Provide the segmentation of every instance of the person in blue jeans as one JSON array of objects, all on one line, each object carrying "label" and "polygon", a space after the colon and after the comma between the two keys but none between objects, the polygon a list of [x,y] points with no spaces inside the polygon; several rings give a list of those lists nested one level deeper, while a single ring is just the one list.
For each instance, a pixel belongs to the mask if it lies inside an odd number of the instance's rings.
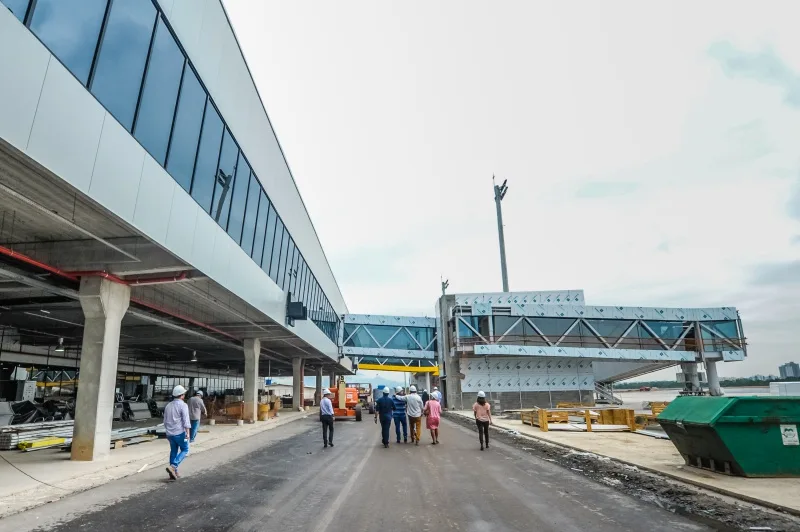
[{"label": "person in blue jeans", "polygon": [[197,390],[196,395],[189,400],[190,421],[191,425],[190,438],[190,443],[194,442],[197,434],[201,418],[203,414],[208,415],[203,400],[203,393],[201,390]]},{"label": "person in blue jeans", "polygon": [[406,413],[406,403],[398,397],[404,395],[404,391],[402,387],[398,386],[395,391],[395,395],[392,399],[394,404],[394,410],[393,417],[396,434],[396,439],[397,443],[400,443],[401,431],[402,426],[403,443],[407,443],[407,439],[408,427]]},{"label": "person in blue jeans", "polygon": [[385,448],[389,447],[390,430],[392,419],[392,414],[394,410],[394,401],[389,395],[390,391],[388,387],[383,388],[383,396],[375,402],[375,424],[380,419],[382,438],[382,442]]},{"label": "person in blue jeans", "polygon": [[189,443],[191,426],[188,406],[184,401],[186,390],[182,385],[176,385],[172,391],[173,400],[165,407],[163,419],[166,435],[170,445],[170,460],[166,470],[171,480],[175,480],[179,478],[178,468],[189,452]]}]

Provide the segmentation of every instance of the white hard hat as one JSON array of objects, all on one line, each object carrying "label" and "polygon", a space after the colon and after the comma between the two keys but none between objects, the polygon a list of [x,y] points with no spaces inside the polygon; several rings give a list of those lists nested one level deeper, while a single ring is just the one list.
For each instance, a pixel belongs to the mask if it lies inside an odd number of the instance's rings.
[{"label": "white hard hat", "polygon": [[485,398],[486,396],[485,392],[483,391],[479,391],[477,395],[477,397],[481,398]]},{"label": "white hard hat", "polygon": [[[399,393],[403,391],[403,388],[401,386],[397,386],[395,389],[396,393]],[[387,389],[388,391],[388,388]]]},{"label": "white hard hat", "polygon": [[384,387],[383,392],[383,394],[387,395],[391,392],[390,391],[389,387]]},{"label": "white hard hat", "polygon": [[331,393],[330,389],[324,389],[323,392],[323,396],[328,395],[332,395],[332,391]]},{"label": "white hard hat", "polygon": [[412,385],[409,390],[412,394],[413,393],[417,392],[416,386]]},{"label": "white hard hat", "polygon": [[202,391],[201,390],[197,390],[196,393],[196,395],[198,395],[202,397],[204,395]]},{"label": "white hard hat", "polygon": [[182,386],[178,385],[173,388],[172,395],[174,397],[178,397],[185,394],[187,390]]},{"label": "white hard hat", "polygon": [[434,391],[438,391],[439,389],[438,387],[434,387],[433,389]]},{"label": "white hard hat", "polygon": [[429,390],[425,389],[424,388],[423,393],[428,393],[428,391]]}]

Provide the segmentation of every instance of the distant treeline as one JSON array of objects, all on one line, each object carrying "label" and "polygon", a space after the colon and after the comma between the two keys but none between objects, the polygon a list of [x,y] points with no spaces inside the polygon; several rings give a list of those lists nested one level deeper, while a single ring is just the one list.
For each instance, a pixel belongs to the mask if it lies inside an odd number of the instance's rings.
[{"label": "distant treeline", "polygon": [[[769,382],[795,382],[800,381],[800,378],[795,377],[784,379],[777,378],[768,380],[764,380],[753,377],[745,377],[743,378],[732,378],[722,379],[721,383],[723,387],[735,387],[758,386],[764,387],[769,385]],[[614,389],[638,389],[642,387],[661,388],[680,388],[681,384],[673,380],[674,381],[656,381],[630,382],[614,383]]]}]

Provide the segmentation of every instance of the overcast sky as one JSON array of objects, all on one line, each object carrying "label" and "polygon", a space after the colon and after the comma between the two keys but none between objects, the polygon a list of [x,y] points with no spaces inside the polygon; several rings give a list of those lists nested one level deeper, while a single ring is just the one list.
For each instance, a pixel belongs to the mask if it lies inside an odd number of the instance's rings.
[{"label": "overcast sky", "polygon": [[264,2],[225,0],[225,5],[296,180],[351,313],[433,315],[441,276],[450,280],[450,293],[499,291],[501,286],[491,174],[509,181],[509,193],[503,203],[511,289],[517,291],[584,288],[588,304],[663,306],[735,306],[740,309],[750,346],[748,361],[722,365],[721,376],[777,373],[777,364],[800,357],[797,342],[800,332],[800,42],[796,2],[709,1],[700,3],[582,2],[578,3],[445,1],[427,2]]}]

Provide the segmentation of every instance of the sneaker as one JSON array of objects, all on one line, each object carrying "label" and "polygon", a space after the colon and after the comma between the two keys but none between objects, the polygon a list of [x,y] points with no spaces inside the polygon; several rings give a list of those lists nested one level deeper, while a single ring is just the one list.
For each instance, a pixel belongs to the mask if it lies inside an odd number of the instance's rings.
[{"label": "sneaker", "polygon": [[330,447],[334,447],[334,446],[333,442],[331,442],[329,443]]},{"label": "sneaker", "polygon": [[174,468],[170,465],[166,467],[166,470],[169,476],[170,480],[176,480],[177,478],[177,473]]},{"label": "sneaker", "polygon": [[177,468],[174,468],[176,479],[180,479],[181,477],[181,475],[179,473]]}]

